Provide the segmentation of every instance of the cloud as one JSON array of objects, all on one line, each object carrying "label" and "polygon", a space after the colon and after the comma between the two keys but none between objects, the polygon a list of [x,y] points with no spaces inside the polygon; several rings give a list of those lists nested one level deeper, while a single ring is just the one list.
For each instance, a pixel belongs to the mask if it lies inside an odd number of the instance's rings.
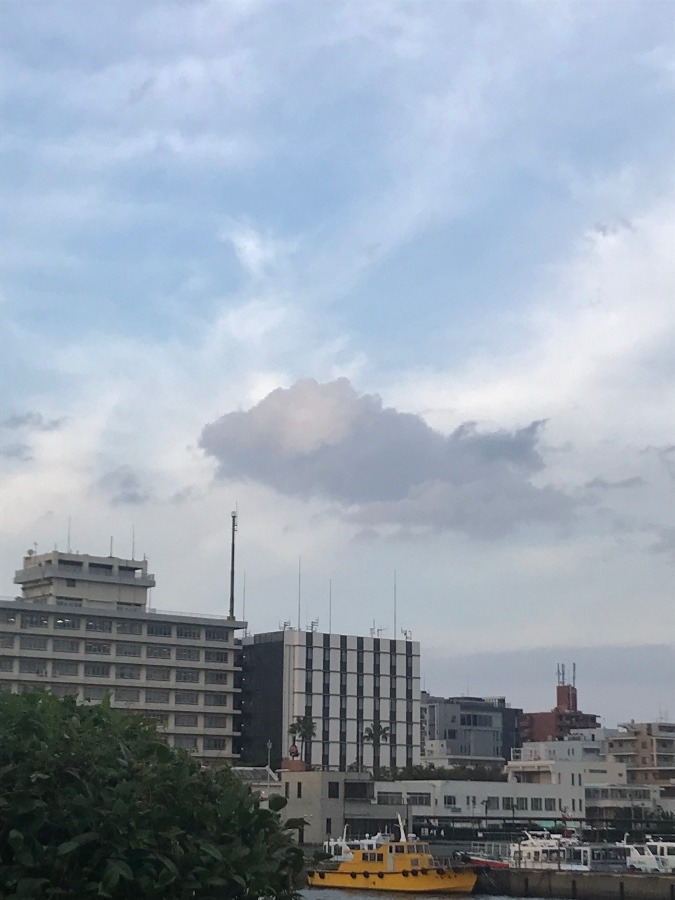
[{"label": "cloud", "polygon": [[112,505],[140,505],[151,501],[151,493],[148,489],[144,488],[138,475],[129,466],[120,466],[120,467],[102,476],[97,483],[98,488],[107,494]]},{"label": "cloud", "polygon": [[612,482],[597,476],[583,485],[587,489],[601,490],[604,491],[619,489],[628,489],[644,485],[644,479],[639,476],[634,476]]},{"label": "cloud", "polygon": [[21,461],[29,461],[33,459],[30,447],[24,443],[16,443],[0,448],[0,456],[9,459],[15,459]]},{"label": "cloud", "polygon": [[378,395],[358,395],[347,378],[323,384],[302,378],[289,388],[274,390],[250,410],[227,413],[204,427],[199,445],[218,461],[218,477],[259,482],[285,494],[306,497],[318,496],[354,508],[349,515],[363,524],[394,523],[456,529],[487,537],[505,533],[518,523],[530,521],[556,522],[569,517],[573,501],[553,487],[537,487],[529,479],[544,467],[537,445],[543,422],[537,421],[517,430],[480,431],[474,422],[466,422],[446,436],[428,426],[420,416],[384,407]]},{"label": "cloud", "polygon": [[675,527],[658,528],[658,538],[653,544],[651,548],[653,552],[672,556],[675,562]]},{"label": "cloud", "polygon": [[61,427],[66,420],[66,417],[62,417],[48,420],[43,417],[41,413],[33,411],[29,411],[21,414],[14,414],[3,421],[2,427],[9,429],[24,429],[36,431],[47,432],[56,430]]}]

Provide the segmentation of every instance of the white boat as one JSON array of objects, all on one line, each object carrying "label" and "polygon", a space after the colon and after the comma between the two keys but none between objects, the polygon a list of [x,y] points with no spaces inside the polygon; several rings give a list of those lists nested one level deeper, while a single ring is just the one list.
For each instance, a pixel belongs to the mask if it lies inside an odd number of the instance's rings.
[{"label": "white boat", "polygon": [[580,852],[583,846],[577,837],[552,835],[548,832],[526,832],[524,839],[517,843],[509,844],[509,862],[512,867],[524,869],[575,871],[590,871],[590,866],[588,859]]},{"label": "white boat", "polygon": [[648,835],[645,843],[646,847],[657,860],[659,864],[661,871],[671,874],[675,874],[675,839],[669,840],[661,838],[653,838]]},{"label": "white boat", "polygon": [[631,871],[654,874],[663,871],[658,859],[646,845],[642,843],[629,843],[627,833],[623,841],[617,844],[617,846],[622,846],[627,848],[627,868]]}]

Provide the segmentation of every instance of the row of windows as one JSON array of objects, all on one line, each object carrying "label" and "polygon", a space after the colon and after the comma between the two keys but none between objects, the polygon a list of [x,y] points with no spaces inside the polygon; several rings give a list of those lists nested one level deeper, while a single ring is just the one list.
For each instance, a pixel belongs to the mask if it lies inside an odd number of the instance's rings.
[{"label": "row of windows", "polygon": [[[139,643],[131,643],[85,640],[84,645],[84,652],[88,654],[111,655],[114,649],[117,656],[141,658],[143,645]],[[145,658],[171,659],[174,649],[176,661],[202,661],[202,650],[195,647],[173,647],[169,645],[150,644],[145,646]],[[24,650],[47,651],[49,639],[45,636],[31,635],[19,635],[19,648]],[[81,652],[82,642],[75,638],[57,638],[52,639],[52,649],[56,652]],[[217,663],[227,663],[229,659],[228,651],[206,649],[204,653],[204,662]],[[15,642],[15,635],[0,635],[0,648],[13,649]]]},{"label": "row of windows", "polygon": [[80,630],[83,622],[86,631],[110,633],[114,630],[119,634],[133,634],[163,637],[175,637],[180,639],[209,640],[227,642],[231,640],[233,631],[224,626],[176,625],[165,622],[143,622],[132,620],[115,620],[105,617],[72,615],[64,613],[51,614],[41,611],[26,611],[19,613],[3,608],[0,612],[0,623],[15,624],[19,615],[21,629],[36,628],[48,628],[51,617],[55,629]]},{"label": "row of windows", "polygon": [[[130,664],[112,664],[105,662],[83,662],[83,673],[85,677],[110,678],[133,680],[141,680],[144,673],[146,681],[166,682],[174,680],[178,683],[201,683],[202,670],[205,684],[228,684],[229,673],[218,670],[204,670],[188,668],[175,668],[160,666],[145,666]],[[62,676],[79,676],[81,663],[69,660],[52,660],[51,665],[51,673],[53,677]],[[25,658],[19,660],[18,671],[23,674],[47,675],[48,661],[43,659]],[[10,672],[14,671],[14,659],[7,657],[0,657],[0,671]]]},{"label": "row of windows", "polygon": [[[81,688],[76,684],[44,684],[56,696],[66,696],[79,697],[81,689],[85,700],[100,700],[109,694],[116,702],[127,703],[141,703],[141,693],[139,688],[118,688],[112,689],[104,685],[88,684]],[[145,703],[171,703],[171,695],[173,695],[173,704],[180,706],[199,706],[201,692],[148,688],[145,691]],[[203,692],[203,706],[224,708],[228,706],[228,694],[216,692]],[[219,713],[208,722],[205,721],[205,727],[226,727],[223,723],[227,717]],[[20,692],[27,693],[35,690],[34,685],[20,685]],[[179,722],[175,724],[190,725],[197,723],[192,721]],[[197,713],[186,714],[196,719]]]}]

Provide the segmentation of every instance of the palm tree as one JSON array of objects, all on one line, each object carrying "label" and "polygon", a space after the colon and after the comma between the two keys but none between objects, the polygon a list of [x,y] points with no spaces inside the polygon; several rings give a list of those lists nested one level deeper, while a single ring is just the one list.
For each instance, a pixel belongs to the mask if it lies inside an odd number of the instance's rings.
[{"label": "palm tree", "polygon": [[388,743],[390,736],[390,728],[381,724],[379,720],[375,720],[372,724],[365,729],[363,733],[363,743],[368,742],[373,744],[373,772],[376,779],[379,775],[380,761],[380,747],[382,743]]},{"label": "palm tree", "polygon": [[300,758],[304,760],[305,754],[305,746],[310,744],[316,733],[316,724],[310,716],[297,716],[295,722],[289,726],[288,732],[294,739],[299,737],[300,743]]}]

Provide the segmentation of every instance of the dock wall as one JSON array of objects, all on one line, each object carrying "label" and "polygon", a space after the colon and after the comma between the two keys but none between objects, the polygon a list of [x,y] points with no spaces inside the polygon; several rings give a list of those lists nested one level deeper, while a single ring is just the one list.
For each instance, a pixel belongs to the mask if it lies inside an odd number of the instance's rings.
[{"label": "dock wall", "polygon": [[514,870],[493,870],[479,873],[477,892],[506,895],[513,897],[561,898],[573,900],[675,900],[675,875],[615,874],[588,872],[575,872]]}]

